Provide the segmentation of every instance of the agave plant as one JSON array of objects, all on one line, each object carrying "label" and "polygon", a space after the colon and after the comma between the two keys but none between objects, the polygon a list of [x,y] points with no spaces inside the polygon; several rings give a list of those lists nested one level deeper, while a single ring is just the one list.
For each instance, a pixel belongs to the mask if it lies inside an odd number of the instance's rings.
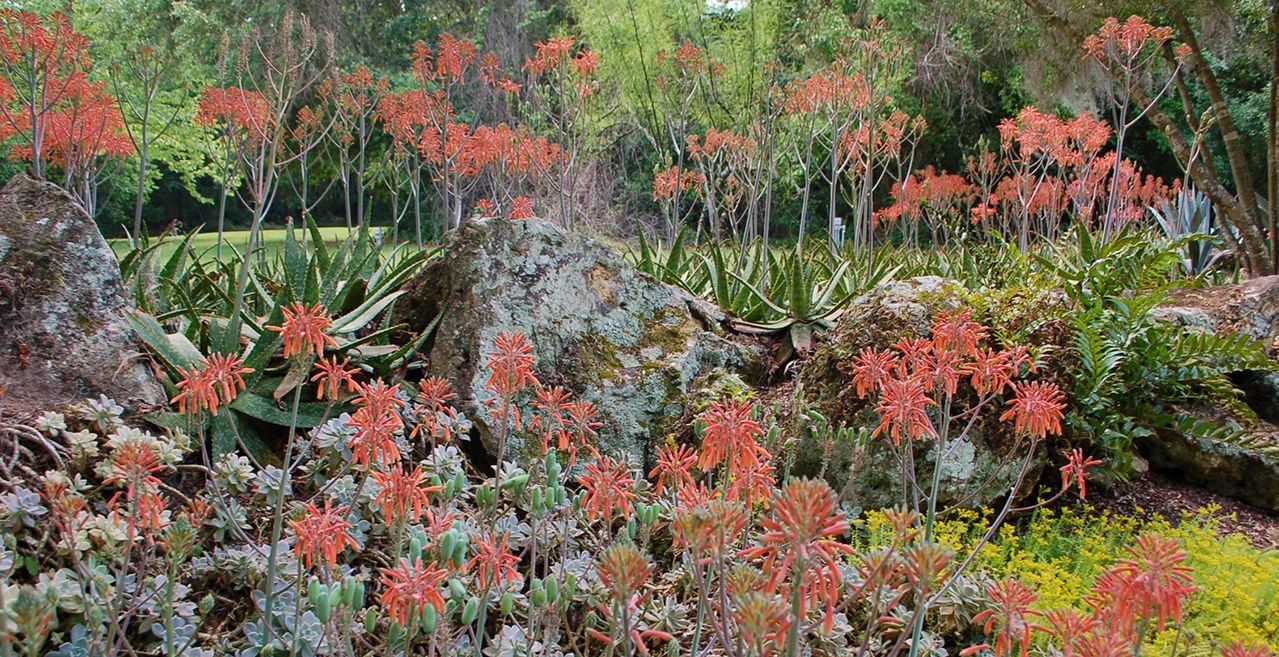
[{"label": "agave plant", "polygon": [[[123,259],[127,279],[139,303],[129,319],[170,377],[169,385],[201,358],[216,353],[239,356],[253,372],[245,377],[247,388],[230,406],[230,413],[220,413],[211,421],[214,454],[229,452],[242,442],[260,459],[271,460],[270,453],[254,428],[260,423],[290,427],[292,416],[278,401],[307,382],[303,362],[278,357],[282,346],[279,334],[265,327],[282,323],[283,308],[295,303],[321,306],[334,321],[329,331],[339,344],[333,351],[356,362],[376,376],[385,376],[407,366],[435,324],[400,344],[394,341],[404,329],[387,321],[395,301],[405,293],[401,288],[433,254],[413,249],[382,250],[365,227],[353,233],[339,246],[330,250],[312,222],[306,244],[291,226],[277,256],[257,265],[236,259],[210,261],[190,248],[190,234],[159,267],[154,267],[155,245],[144,243]],[[300,403],[295,425],[300,428],[316,427],[337,409],[318,403]],[[240,267],[250,267],[248,288],[240,305],[233,296]],[[159,413],[153,419],[161,423],[178,423],[184,419]]]},{"label": "agave plant", "polygon": [[1228,254],[1219,248],[1213,234],[1213,205],[1207,195],[1191,186],[1178,191],[1174,201],[1166,200],[1161,203],[1159,208],[1151,207],[1150,211],[1164,235],[1170,239],[1180,239],[1196,235],[1200,238],[1186,242],[1182,250],[1182,260],[1187,272],[1197,277],[1216,268]]}]

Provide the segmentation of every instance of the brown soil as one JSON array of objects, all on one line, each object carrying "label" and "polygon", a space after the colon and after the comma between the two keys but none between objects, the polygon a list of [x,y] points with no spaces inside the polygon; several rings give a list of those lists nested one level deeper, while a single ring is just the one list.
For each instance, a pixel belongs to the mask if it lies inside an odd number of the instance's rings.
[{"label": "brown soil", "polygon": [[1207,508],[1213,508],[1212,515],[1218,522],[1220,534],[1241,534],[1249,539],[1254,546],[1263,549],[1279,549],[1279,515],[1255,508],[1233,499],[1213,494],[1188,484],[1171,480],[1152,472],[1141,478],[1089,490],[1089,505],[1115,513],[1149,519],[1158,516],[1176,524],[1186,513],[1195,513]]}]

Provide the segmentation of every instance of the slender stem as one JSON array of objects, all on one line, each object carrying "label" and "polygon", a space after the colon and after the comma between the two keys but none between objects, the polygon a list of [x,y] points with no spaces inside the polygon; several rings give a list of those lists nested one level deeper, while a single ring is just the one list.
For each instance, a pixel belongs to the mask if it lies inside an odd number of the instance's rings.
[{"label": "slender stem", "polygon": [[283,460],[284,467],[281,471],[278,496],[273,514],[271,535],[267,565],[266,587],[263,612],[264,616],[264,628],[266,643],[269,644],[273,635],[273,609],[275,590],[275,581],[278,553],[278,546],[282,531],[284,506],[287,498],[286,491],[291,478],[289,468],[296,439],[296,431],[302,388],[300,384],[295,388],[292,401],[289,434]]}]

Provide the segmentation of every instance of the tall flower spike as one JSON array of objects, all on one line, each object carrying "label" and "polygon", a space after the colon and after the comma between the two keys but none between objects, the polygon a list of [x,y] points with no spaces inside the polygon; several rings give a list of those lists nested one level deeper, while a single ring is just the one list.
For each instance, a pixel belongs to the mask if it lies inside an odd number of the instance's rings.
[{"label": "tall flower spike", "polygon": [[971,310],[965,309],[957,312],[947,311],[940,312],[934,320],[932,327],[934,349],[939,348],[948,351],[952,351],[963,357],[973,356],[977,352],[979,342],[987,336],[986,327],[971,319]]},{"label": "tall flower spike", "polygon": [[317,384],[317,399],[322,400],[327,397],[331,402],[336,402],[340,399],[343,390],[354,393],[358,388],[358,384],[354,378],[357,370],[348,368],[350,359],[344,359],[339,362],[336,354],[327,359],[322,357],[317,361],[316,366],[317,373],[310,379]]},{"label": "tall flower spike", "polygon": [[601,583],[613,599],[619,601],[627,601],[642,589],[652,572],[652,565],[646,556],[631,542],[617,542],[603,551],[597,559],[596,567]]},{"label": "tall flower spike", "polygon": [[[836,511],[836,495],[824,481],[807,479],[792,479],[773,497],[770,515],[759,522],[765,531],[759,539],[759,544],[741,551],[743,558],[762,559],[762,571],[769,576],[768,590],[775,593],[781,583],[790,580],[792,586],[801,586],[802,614],[811,604],[826,608],[825,625],[829,629],[834,621],[833,611],[838,600],[838,588],[843,579],[839,566],[840,555],[854,553],[853,547],[835,540],[849,529],[849,525],[843,514]],[[795,578],[797,564],[803,567]]]},{"label": "tall flower spike", "polygon": [[528,386],[536,383],[532,370],[534,363],[533,349],[524,333],[502,332],[495,337],[492,349],[487,354],[486,367],[490,373],[486,388],[504,398],[511,397]]},{"label": "tall flower spike", "polygon": [[417,405],[416,412],[418,424],[414,430],[415,435],[424,430],[431,440],[441,439],[448,441],[452,439],[452,431],[449,421],[457,417],[456,410],[450,405],[457,395],[451,391],[448,381],[439,377],[431,377],[418,382],[419,393],[413,398]]},{"label": "tall flower spike", "polygon": [[765,431],[752,417],[755,407],[747,400],[726,400],[714,403],[698,418],[706,425],[698,464],[701,469],[708,472],[727,459],[742,460],[754,463],[759,461],[761,448],[756,441]]},{"label": "tall flower spike", "polygon": [[935,403],[928,395],[925,387],[918,377],[891,378],[884,382],[879,402],[876,409],[880,416],[880,422],[871,434],[874,438],[886,433],[896,446],[904,438],[908,440],[935,438],[937,434],[927,413],[927,408]]},{"label": "tall flower spike", "polygon": [[977,614],[973,619],[974,623],[982,626],[984,632],[988,634],[998,625],[998,630],[994,650],[996,657],[1009,657],[1014,647],[1018,648],[1020,657],[1027,657],[1033,633],[1038,627],[1031,619],[1040,614],[1031,607],[1037,599],[1036,594],[1015,578],[1010,577],[989,585],[988,590],[993,606]]},{"label": "tall flower spike", "polygon": [[669,481],[677,491],[694,483],[691,471],[697,461],[697,455],[692,449],[682,444],[659,446],[657,452],[657,464],[650,473],[649,477],[656,477],[655,495],[660,496]]},{"label": "tall flower spike", "polygon": [[326,347],[336,347],[338,344],[334,338],[324,333],[333,323],[321,304],[307,306],[298,301],[282,310],[284,318],[281,326],[267,326],[267,328],[281,333],[284,347],[283,351],[285,359],[298,355],[321,355]]},{"label": "tall flower spike", "polygon": [[443,490],[443,486],[426,486],[427,475],[420,465],[410,472],[400,467],[396,467],[387,472],[374,472],[372,476],[381,489],[374,499],[374,504],[379,506],[384,519],[387,523],[397,520],[404,522],[417,522],[420,518],[424,508],[429,505],[429,495]]},{"label": "tall flower spike", "polygon": [[865,398],[869,393],[878,391],[889,378],[897,363],[897,356],[889,351],[880,351],[867,347],[860,352],[855,363],[853,381],[856,393],[861,398]]},{"label": "tall flower spike", "polygon": [[216,415],[220,407],[231,403],[245,387],[243,376],[253,372],[252,368],[244,367],[239,358],[223,354],[213,354],[201,360],[198,365],[186,370],[178,369],[184,375],[177,385],[180,393],[170,401],[177,404],[180,413],[193,414],[204,410]]},{"label": "tall flower spike", "polygon": [[509,583],[519,580],[520,576],[514,565],[519,564],[519,557],[510,551],[508,533],[480,535],[474,543],[476,551],[466,568],[476,575],[480,588],[486,590],[492,587],[501,587]]},{"label": "tall flower spike", "polygon": [[1081,500],[1086,498],[1087,472],[1088,468],[1103,464],[1103,461],[1085,457],[1082,449],[1076,448],[1067,453],[1067,464],[1060,468],[1062,479],[1062,491],[1068,490],[1073,484],[1079,488],[1079,496]]}]

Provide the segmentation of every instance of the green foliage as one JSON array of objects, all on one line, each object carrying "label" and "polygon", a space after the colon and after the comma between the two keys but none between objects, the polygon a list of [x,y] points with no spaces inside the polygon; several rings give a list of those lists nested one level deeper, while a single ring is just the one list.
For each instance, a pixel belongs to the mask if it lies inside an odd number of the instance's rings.
[{"label": "green foliage", "polygon": [[1085,229],[1077,226],[1070,238],[1036,259],[1075,303],[1073,349],[1079,365],[1074,371],[1074,399],[1067,422],[1075,434],[1103,448],[1111,458],[1110,465],[1122,473],[1129,467],[1134,440],[1153,436],[1159,430],[1179,431],[1217,440],[1242,440],[1234,431],[1180,417],[1175,408],[1181,403],[1208,402],[1246,416],[1251,414],[1239,400],[1239,393],[1226,376],[1241,369],[1273,369],[1260,344],[1246,336],[1194,332],[1160,319],[1155,311],[1172,289],[1195,282],[1181,277],[1184,272],[1183,252],[1186,246],[1205,237],[1194,234],[1171,240],[1155,239],[1144,233],[1127,233],[1102,244]]},{"label": "green foliage", "polygon": [[734,328],[746,334],[784,334],[789,349],[804,350],[811,348],[814,332],[830,327],[846,304],[859,294],[893,277],[902,267],[891,264],[891,252],[882,251],[868,259],[853,257],[852,251],[836,252],[824,247],[806,250],[770,248],[760,239],[738,245],[726,242],[687,246],[687,231],[683,231],[665,250],[640,237],[638,251],[629,255],[641,271],[715,303],[732,314]]}]

